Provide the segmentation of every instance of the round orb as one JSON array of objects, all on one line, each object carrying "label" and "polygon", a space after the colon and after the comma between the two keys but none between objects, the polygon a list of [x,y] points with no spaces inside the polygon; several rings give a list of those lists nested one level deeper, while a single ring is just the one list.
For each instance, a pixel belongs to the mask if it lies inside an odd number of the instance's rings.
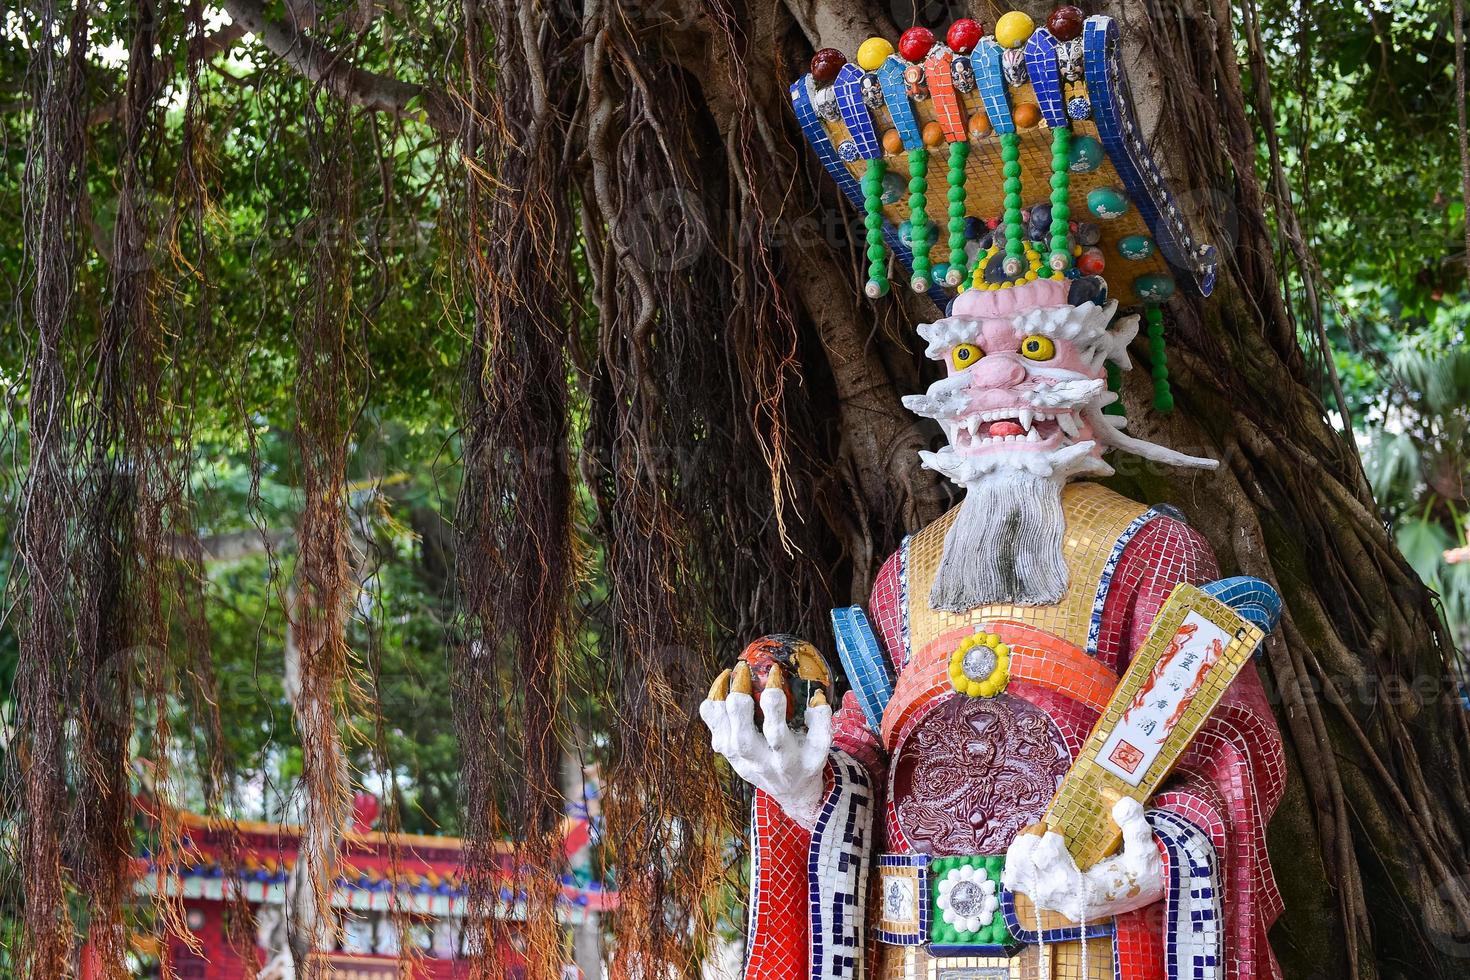
[{"label": "round orb", "polygon": [[1126,213],[1129,207],[1128,199],[1122,192],[1112,187],[1099,187],[1089,193],[1087,199],[1087,208],[1092,215],[1100,219],[1107,220],[1116,219]]},{"label": "round orb", "polygon": [[1086,246],[1097,245],[1101,238],[1101,230],[1097,224],[1092,222],[1079,222],[1076,226],[1074,236],[1079,245]]},{"label": "round orb", "polygon": [[856,59],[859,66],[867,71],[873,71],[880,67],[887,58],[893,53],[894,49],[891,43],[880,37],[872,37],[862,42],[858,49]]},{"label": "round orb", "polygon": [[1151,238],[1144,235],[1132,235],[1123,238],[1118,243],[1119,254],[1126,260],[1139,261],[1150,258],[1155,252],[1155,245]]},{"label": "round orb", "polygon": [[881,200],[884,205],[892,205],[907,196],[907,181],[903,175],[895,171],[890,171],[883,176]]},{"label": "round orb", "polygon": [[901,136],[896,129],[888,129],[882,135],[882,143],[885,153],[890,154],[897,154],[903,150],[903,144]]},{"label": "round orb", "polygon": [[751,642],[741,654],[738,662],[748,669],[752,695],[759,711],[760,696],[771,681],[776,669],[780,670],[780,684],[788,694],[786,708],[787,719],[798,729],[804,727],[804,712],[813,695],[819,692],[825,697],[831,696],[831,674],[825,659],[811,643],[789,634],[772,634]]},{"label": "round orb", "polygon": [[967,678],[975,680],[983,680],[991,675],[997,665],[997,656],[995,651],[989,647],[983,646],[977,646],[965,653],[962,663],[963,672]]},{"label": "round orb", "polygon": [[813,81],[819,85],[827,85],[832,83],[836,78],[839,71],[847,61],[846,57],[837,49],[828,47],[821,49],[815,53],[811,61],[810,70]]},{"label": "round orb", "polygon": [[1031,18],[1021,11],[1010,11],[1002,16],[995,24],[994,37],[1001,46],[1007,48],[1018,48],[1026,42],[1034,31],[1035,25]]},{"label": "round orb", "polygon": [[978,110],[968,121],[968,132],[971,140],[979,140],[990,135],[993,131],[993,127],[986,113]]},{"label": "round orb", "polygon": [[1107,305],[1108,297],[1107,281],[1098,276],[1080,276],[1070,281],[1068,303],[1075,306],[1089,301],[1099,306]]},{"label": "round orb", "polygon": [[1087,275],[1098,275],[1102,273],[1105,267],[1105,258],[1101,249],[1094,247],[1085,248],[1076,261],[1076,265],[1080,273]]},{"label": "round orb", "polygon": [[1175,284],[1172,278],[1163,274],[1151,273],[1135,278],[1133,285],[1135,291],[1141,299],[1147,302],[1161,303],[1169,298],[1175,292]]},{"label": "round orb", "polygon": [[1013,120],[1017,127],[1024,129],[1034,128],[1041,121],[1041,113],[1038,105],[1034,103],[1022,102],[1014,106],[1012,112]]},{"label": "round orb", "polygon": [[955,21],[949,28],[946,35],[946,42],[949,48],[959,54],[967,54],[973,50],[983,36],[984,30],[980,23],[972,19],[966,18]]},{"label": "round orb", "polygon": [[899,40],[898,49],[902,57],[911,62],[921,62],[933,47],[935,42],[935,37],[930,29],[915,26],[904,31]]},{"label": "round orb", "polygon": [[931,148],[939,146],[942,142],[944,138],[944,131],[942,125],[934,120],[925,124],[922,128],[921,133],[923,141],[926,146]]},{"label": "round orb", "polygon": [[1051,34],[1058,40],[1064,42],[1072,40],[1080,36],[1083,30],[1085,19],[1085,15],[1081,9],[1072,5],[1064,5],[1057,8],[1052,12],[1047,21],[1047,27]]},{"label": "round orb", "polygon": [[1094,171],[1100,166],[1103,159],[1103,149],[1099,141],[1090,135],[1073,136],[1070,146],[1068,160],[1068,171],[1075,173],[1085,173]]}]

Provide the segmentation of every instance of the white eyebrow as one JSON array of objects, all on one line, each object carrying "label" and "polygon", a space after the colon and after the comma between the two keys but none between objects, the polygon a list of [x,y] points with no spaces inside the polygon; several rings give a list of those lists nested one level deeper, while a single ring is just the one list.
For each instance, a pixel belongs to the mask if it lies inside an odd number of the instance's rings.
[{"label": "white eyebrow", "polygon": [[951,316],[932,323],[918,325],[917,332],[928,344],[925,353],[931,359],[942,360],[947,352],[959,343],[977,343],[981,335],[981,322],[975,318]]}]

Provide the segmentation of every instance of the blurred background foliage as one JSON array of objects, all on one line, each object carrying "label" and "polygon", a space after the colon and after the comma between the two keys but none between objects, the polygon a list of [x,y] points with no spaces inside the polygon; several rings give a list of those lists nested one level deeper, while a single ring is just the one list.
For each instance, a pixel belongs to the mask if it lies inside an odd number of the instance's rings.
[{"label": "blurred background foliage", "polygon": [[[1378,502],[1410,564],[1439,594],[1461,651],[1470,643],[1470,562],[1445,560],[1467,544],[1466,476],[1470,473],[1470,352],[1465,344],[1470,298],[1467,291],[1466,210],[1457,127],[1451,0],[1382,0],[1349,6],[1261,0],[1259,16],[1277,126],[1276,143],[1305,235],[1327,290],[1320,303],[1345,406],[1338,406],[1327,365],[1323,365],[1322,401],[1346,411]],[[1262,135],[1262,169],[1269,168],[1270,144]]]}]

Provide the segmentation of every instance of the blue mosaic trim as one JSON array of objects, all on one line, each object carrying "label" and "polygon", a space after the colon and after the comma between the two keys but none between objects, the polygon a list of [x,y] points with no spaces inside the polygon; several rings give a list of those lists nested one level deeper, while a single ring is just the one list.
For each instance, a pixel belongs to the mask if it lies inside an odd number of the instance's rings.
[{"label": "blue mosaic trim", "polygon": [[972,68],[976,77],[978,89],[988,117],[996,134],[1016,132],[1016,128],[1012,117],[1002,63],[1002,48],[991,38],[985,36],[971,53]]},{"label": "blue mosaic trim", "polygon": [[1109,594],[1113,576],[1126,546],[1144,525],[1159,517],[1164,516],[1158,508],[1151,508],[1128,525],[1117,540],[1104,566],[1095,595],[1087,635],[1086,652],[1095,657],[1097,654],[1104,608]]},{"label": "blue mosaic trim", "polygon": [[831,616],[836,646],[850,686],[858,698],[869,726],[873,732],[880,732],[882,715],[894,691],[893,682],[883,650],[862,608],[855,606],[832,609]]},{"label": "blue mosaic trim", "polygon": [[928,945],[928,952],[933,956],[1011,956],[1021,947],[993,944],[942,944],[934,943]]},{"label": "blue mosaic trim", "polygon": [[[859,212],[863,211],[865,202],[860,181],[847,169],[832,143],[813,103],[810,74],[795,81],[789,88],[795,115],[802,130],[817,157],[836,185]],[[883,230],[886,245],[906,269],[912,270],[912,251],[899,236],[897,227],[885,218]],[[926,294],[942,310],[950,299],[942,288],[936,284]]]},{"label": "blue mosaic trim", "polygon": [[1046,27],[1042,27],[1032,33],[1024,50],[1028,74],[1044,118],[1050,128],[1063,128],[1069,126],[1069,121],[1058,62],[1057,50],[1059,43]]},{"label": "blue mosaic trim", "polygon": [[861,86],[864,73],[858,66],[849,62],[843,65],[833,84],[837,103],[844,122],[856,147],[859,158],[866,160],[875,159],[882,156],[882,150],[868,109],[863,100]]},{"label": "blue mosaic trim", "polygon": [[[1114,922],[1110,917],[1106,922],[1090,923],[1085,926],[1072,926],[1055,929],[1043,930],[1040,934],[1042,944],[1077,941],[1083,938],[1094,939],[1114,936],[1116,931]],[[1027,945],[1038,945],[1038,933],[1035,929],[1027,930],[1020,926],[1015,909],[1014,893],[1006,888],[1002,893],[1000,905],[1007,927],[1015,938]]]},{"label": "blue mosaic trim", "polygon": [[[762,904],[760,886],[763,851],[755,822],[755,808],[752,806],[749,835],[751,858],[751,863],[746,936],[753,936],[757,934],[757,916]],[[744,967],[748,968],[750,959],[751,947],[748,943],[743,959]]]},{"label": "blue mosaic trim", "polygon": [[861,209],[864,199],[860,181],[849,172],[836,151],[816,110],[813,99],[813,85],[809,74],[795,81],[789,88],[797,121],[819,160],[842,192]]},{"label": "blue mosaic trim", "polygon": [[906,668],[913,655],[911,639],[908,574],[909,562],[909,551],[912,535],[906,535],[901,543],[899,551],[899,598],[900,604],[903,663],[895,665],[900,670]]},{"label": "blue mosaic trim", "polygon": [[1156,836],[1168,854],[1168,880],[1164,903],[1165,975],[1176,980],[1217,980],[1222,976],[1224,924],[1220,899],[1216,887],[1217,854],[1208,835],[1181,816],[1167,811],[1149,811],[1148,816]]},{"label": "blue mosaic trim", "polygon": [[876,71],[880,86],[895,127],[906,151],[924,147],[921,131],[909,100],[904,79],[905,65],[895,56],[889,56]]},{"label": "blue mosaic trim", "polygon": [[869,856],[872,843],[873,798],[868,771],[846,751],[834,750],[830,753],[834,786],[825,799],[812,835],[808,859],[811,980],[840,980],[855,976],[863,961]]},{"label": "blue mosaic trim", "polygon": [[1185,281],[1205,297],[1213,291],[1217,274],[1217,258],[1214,246],[1194,240],[1153,156],[1143,142],[1142,130],[1133,113],[1133,102],[1126,75],[1121,65],[1119,35],[1116,23],[1109,17],[1098,15],[1086,19],[1084,39],[1085,76],[1100,140],[1126,187],[1129,198],[1138,209],[1167,262],[1185,274]]},{"label": "blue mosaic trim", "polygon": [[1218,580],[1201,587],[1204,593],[1226,604],[1242,617],[1268,633],[1272,631],[1279,619],[1282,607],[1282,598],[1269,583],[1254,577],[1240,576]]},{"label": "blue mosaic trim", "polygon": [[[882,868],[899,867],[912,867],[917,869],[917,893],[918,925],[916,933],[893,933],[880,928],[876,930],[879,941],[889,945],[923,945],[927,940],[930,928],[930,903],[926,900],[929,891],[928,865],[930,856],[922,854],[882,854],[879,859],[880,877]],[[881,910],[878,919],[882,919]]]}]

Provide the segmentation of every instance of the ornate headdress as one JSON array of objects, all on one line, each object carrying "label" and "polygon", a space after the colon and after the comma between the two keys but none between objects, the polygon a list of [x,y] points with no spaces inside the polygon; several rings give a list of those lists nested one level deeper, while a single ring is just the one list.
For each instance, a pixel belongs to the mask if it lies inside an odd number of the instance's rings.
[{"label": "ornate headdress", "polygon": [[[790,90],[800,126],[828,172],[865,216],[869,276],[866,291],[874,299],[889,291],[889,251],[910,271],[909,284],[947,310],[960,292],[1021,290],[1010,305],[1024,309],[1038,279],[1067,284],[1067,302],[1105,305],[1110,295],[1123,308],[1142,308],[1151,345],[1156,408],[1171,409],[1160,306],[1181,286],[1208,296],[1215,281],[1215,249],[1194,237],[1143,138],[1119,56],[1117,25],[1108,16],[1087,17],[1076,7],[1062,6],[1038,29],[1027,15],[1013,10],[999,18],[990,37],[974,19],[951,24],[942,43],[923,26],[905,30],[897,46],[875,36],[860,44],[854,63],[831,47],[817,52],[807,73]],[[1109,360],[1109,387],[1119,387],[1118,361]]]}]

